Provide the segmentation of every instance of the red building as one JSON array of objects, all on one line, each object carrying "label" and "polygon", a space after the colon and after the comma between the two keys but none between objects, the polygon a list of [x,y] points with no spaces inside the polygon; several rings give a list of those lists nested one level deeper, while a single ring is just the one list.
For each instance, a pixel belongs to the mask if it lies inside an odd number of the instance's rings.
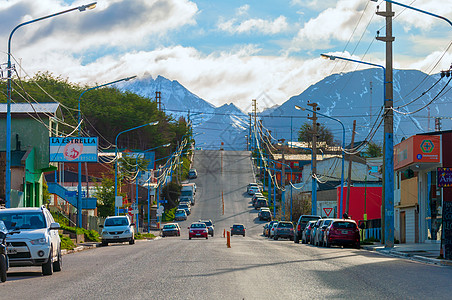
[{"label": "red building", "polygon": [[[364,214],[368,214],[366,220],[381,219],[382,186],[359,186],[352,186],[350,191],[349,208],[349,217],[355,221],[364,220]],[[346,209],[346,203],[347,187],[344,187],[343,201],[342,205],[344,213]],[[337,187],[337,198],[338,212],[340,205],[340,187]],[[340,218],[343,216],[338,216],[336,217]]]}]

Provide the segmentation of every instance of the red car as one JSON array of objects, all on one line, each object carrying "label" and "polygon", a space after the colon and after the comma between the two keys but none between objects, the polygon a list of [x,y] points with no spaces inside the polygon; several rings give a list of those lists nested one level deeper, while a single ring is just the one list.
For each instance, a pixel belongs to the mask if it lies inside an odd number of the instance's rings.
[{"label": "red car", "polygon": [[334,220],[331,224],[326,230],[324,234],[324,246],[329,247],[332,245],[350,245],[358,249],[360,248],[360,240],[359,229],[355,221],[351,220]]},{"label": "red car", "polygon": [[208,229],[205,223],[201,222],[193,222],[189,228],[188,226],[189,232],[189,239],[191,240],[192,238],[199,237],[208,239]]}]

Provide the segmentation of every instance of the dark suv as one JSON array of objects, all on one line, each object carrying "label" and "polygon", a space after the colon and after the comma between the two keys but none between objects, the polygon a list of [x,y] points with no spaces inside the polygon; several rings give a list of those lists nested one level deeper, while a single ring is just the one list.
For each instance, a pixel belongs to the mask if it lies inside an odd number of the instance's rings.
[{"label": "dark suv", "polygon": [[304,229],[309,221],[316,221],[322,218],[320,217],[322,216],[310,215],[301,215],[299,219],[298,220],[295,230],[294,237],[294,243],[299,243],[299,242],[302,238],[302,233]]}]

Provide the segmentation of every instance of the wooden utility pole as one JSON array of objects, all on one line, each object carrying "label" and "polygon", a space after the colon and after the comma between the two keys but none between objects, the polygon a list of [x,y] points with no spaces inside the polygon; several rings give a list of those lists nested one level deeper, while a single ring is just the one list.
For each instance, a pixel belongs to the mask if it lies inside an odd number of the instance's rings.
[{"label": "wooden utility pole", "polygon": [[385,247],[392,248],[394,245],[394,186],[393,135],[393,52],[392,45],[394,38],[392,35],[392,19],[394,16],[392,9],[392,3],[386,1],[386,11],[382,12],[377,11],[377,15],[385,17],[386,36],[382,37],[376,36],[377,40],[385,42],[386,46],[386,58],[385,79],[384,124],[384,145],[383,182],[382,195],[383,193],[381,219],[382,229],[381,240],[385,242]]},{"label": "wooden utility pole", "polygon": [[307,118],[313,121],[312,130],[312,176],[312,183],[313,181],[312,190],[312,204],[311,211],[312,215],[317,215],[317,192],[316,188],[317,184],[315,183],[316,179],[316,169],[317,137],[317,119],[316,112],[318,103],[309,103],[308,101],[307,105],[312,107],[313,115],[312,117]]},{"label": "wooden utility pole", "polygon": [[249,115],[249,136],[248,134],[249,138],[249,147],[248,145],[249,149],[247,150],[252,151],[252,140],[253,142],[252,135],[252,127],[251,118],[251,114],[247,114]]},{"label": "wooden utility pole", "polygon": [[[348,155],[349,159],[348,178],[347,183],[347,190],[346,203],[346,207],[345,211],[348,216],[349,214],[349,201],[351,186],[352,165],[352,154],[350,154]],[[356,126],[356,120],[354,120],[353,123],[353,128],[351,142],[351,147],[349,148],[353,149],[354,147],[354,142]]]}]

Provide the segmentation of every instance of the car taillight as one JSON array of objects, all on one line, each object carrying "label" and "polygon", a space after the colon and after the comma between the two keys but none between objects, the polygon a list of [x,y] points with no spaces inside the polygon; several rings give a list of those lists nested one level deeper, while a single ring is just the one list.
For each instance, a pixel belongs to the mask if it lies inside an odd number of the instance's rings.
[{"label": "car taillight", "polygon": [[301,227],[300,223],[297,227],[297,230],[300,231],[301,231]]}]

